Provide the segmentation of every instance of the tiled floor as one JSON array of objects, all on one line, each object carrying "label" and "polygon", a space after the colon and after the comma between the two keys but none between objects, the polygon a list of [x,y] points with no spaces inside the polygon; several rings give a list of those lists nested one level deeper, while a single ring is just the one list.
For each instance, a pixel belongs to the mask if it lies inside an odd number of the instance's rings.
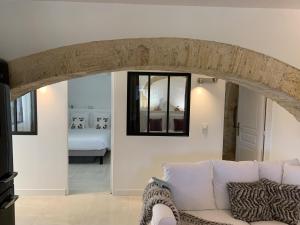
[{"label": "tiled floor", "polygon": [[91,194],[79,194],[66,196],[52,197],[21,197],[16,204],[16,225],[137,225],[141,208],[141,197],[127,197],[113,196],[107,193],[93,193]]},{"label": "tiled floor", "polygon": [[110,155],[109,153],[105,155],[102,166],[98,163],[73,164],[69,164],[69,194],[87,193],[106,192],[110,192]]},{"label": "tiled floor", "polygon": [[141,197],[128,197],[112,196],[109,192],[110,184],[109,180],[110,176],[110,170],[109,157],[104,158],[104,165],[94,164],[71,164],[69,174],[70,195],[66,196],[21,197],[16,203],[16,225],[137,225],[141,208]]}]

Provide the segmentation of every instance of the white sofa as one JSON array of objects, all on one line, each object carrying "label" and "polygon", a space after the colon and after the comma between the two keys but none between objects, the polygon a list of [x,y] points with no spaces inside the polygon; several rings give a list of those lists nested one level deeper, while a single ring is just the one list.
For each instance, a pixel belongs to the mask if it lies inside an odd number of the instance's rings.
[{"label": "white sofa", "polygon": [[[300,164],[298,159],[284,161],[268,161],[262,162],[250,161],[236,162],[217,160],[197,162],[198,163],[168,163],[163,165],[164,175],[163,179],[169,183],[171,188],[176,207],[189,213],[207,220],[235,225],[249,225],[248,223],[234,218],[231,215],[229,199],[226,184],[229,182],[253,182],[262,178],[266,178],[281,183],[300,185]],[[151,225],[176,225],[176,220],[170,208],[162,204],[158,204],[153,207]],[[273,221],[252,222],[251,225],[284,225],[284,223]]]}]

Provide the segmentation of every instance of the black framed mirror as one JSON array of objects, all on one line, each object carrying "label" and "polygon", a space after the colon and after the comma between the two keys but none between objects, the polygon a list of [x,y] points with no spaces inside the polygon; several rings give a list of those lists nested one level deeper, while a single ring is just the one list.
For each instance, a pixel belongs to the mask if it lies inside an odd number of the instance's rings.
[{"label": "black framed mirror", "polygon": [[176,73],[154,72],[128,72],[127,85],[127,135],[163,136],[189,136],[190,99],[191,83],[191,74],[187,73]]},{"label": "black framed mirror", "polygon": [[36,91],[32,91],[20,97],[13,101],[11,101],[11,110],[12,130],[12,134],[15,135],[37,135],[37,100]]}]

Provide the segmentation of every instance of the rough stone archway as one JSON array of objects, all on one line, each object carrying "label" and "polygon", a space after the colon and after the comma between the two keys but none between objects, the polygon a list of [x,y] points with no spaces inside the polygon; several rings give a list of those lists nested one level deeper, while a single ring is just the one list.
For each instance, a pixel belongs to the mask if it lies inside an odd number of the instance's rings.
[{"label": "rough stone archway", "polygon": [[14,98],[31,90],[36,89],[42,86],[77,77],[88,75],[99,72],[108,72],[124,70],[156,70],[184,72],[188,72],[209,75],[230,81],[253,89],[276,101],[290,112],[300,121],[300,70],[273,58],[260,53],[236,46],[216,42],[181,38],[139,38],[135,39],[126,39],[92,42],[67,46],[46,51],[9,61],[11,87]]}]

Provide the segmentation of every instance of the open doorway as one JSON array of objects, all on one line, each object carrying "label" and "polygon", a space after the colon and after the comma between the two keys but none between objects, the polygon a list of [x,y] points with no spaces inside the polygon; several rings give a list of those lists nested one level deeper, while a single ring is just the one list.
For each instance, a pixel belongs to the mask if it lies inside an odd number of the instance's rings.
[{"label": "open doorway", "polygon": [[267,106],[268,99],[259,93],[244,87],[228,82],[226,83],[224,119],[224,127],[223,150],[223,160],[229,160],[236,161],[255,160],[262,161],[265,157],[266,140],[267,118],[271,116]]},{"label": "open doorway", "polygon": [[69,194],[103,192],[110,192],[111,145],[111,73],[96,75],[75,79],[68,81],[68,104],[69,122],[68,139],[69,173]]}]

